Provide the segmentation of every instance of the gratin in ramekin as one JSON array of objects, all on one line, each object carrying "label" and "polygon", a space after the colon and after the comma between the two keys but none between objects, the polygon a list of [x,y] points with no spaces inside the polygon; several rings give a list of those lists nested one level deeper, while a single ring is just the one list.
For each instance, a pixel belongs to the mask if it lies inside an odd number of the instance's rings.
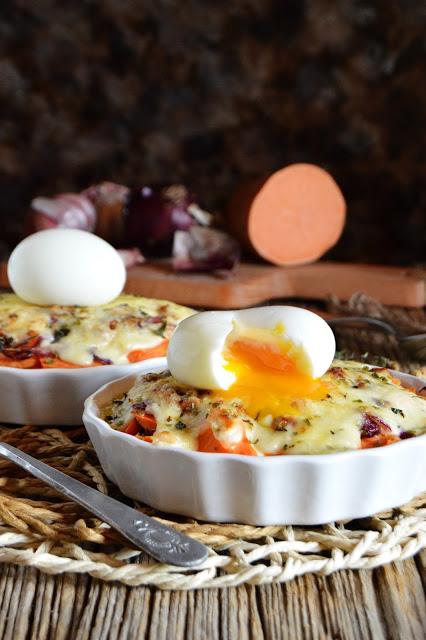
[{"label": "gratin in ramekin", "polygon": [[0,367],[0,422],[20,424],[45,425],[77,425],[82,423],[82,414],[85,399],[102,385],[127,374],[139,372],[142,362],[136,363],[109,365],[94,367],[70,369],[22,369],[11,367]]},{"label": "gratin in ramekin", "polygon": [[[164,371],[167,367],[165,357],[142,362],[138,372],[106,384],[86,400],[83,420],[105,473],[120,489],[124,494],[162,511],[184,515],[207,521],[236,522],[257,525],[290,524],[309,525],[365,517],[386,509],[402,505],[426,489],[426,434],[378,448],[329,454],[258,457],[189,451],[169,446],[155,446],[113,429],[100,416],[99,408],[131,388],[137,374]],[[425,381],[407,374],[391,372],[404,383],[419,390],[426,385]]]}]

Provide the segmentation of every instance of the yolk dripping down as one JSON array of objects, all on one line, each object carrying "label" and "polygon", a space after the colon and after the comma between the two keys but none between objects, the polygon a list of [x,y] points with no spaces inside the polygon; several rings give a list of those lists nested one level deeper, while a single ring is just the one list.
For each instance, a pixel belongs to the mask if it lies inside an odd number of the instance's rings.
[{"label": "yolk dripping down", "polygon": [[225,355],[226,369],[234,374],[236,379],[233,385],[226,391],[220,391],[220,396],[230,398],[239,397],[251,417],[259,419],[269,416],[297,415],[298,411],[296,399],[318,399],[327,395],[327,386],[318,379],[313,379],[306,371],[306,356],[302,349],[297,347],[291,342],[278,335],[277,327],[274,331],[261,330],[257,338],[241,335],[228,343]]}]

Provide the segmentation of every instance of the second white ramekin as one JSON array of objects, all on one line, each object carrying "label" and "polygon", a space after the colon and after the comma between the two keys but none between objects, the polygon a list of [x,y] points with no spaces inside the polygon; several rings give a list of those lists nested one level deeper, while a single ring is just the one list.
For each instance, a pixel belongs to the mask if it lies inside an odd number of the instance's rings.
[{"label": "second white ramekin", "polygon": [[84,400],[102,385],[124,375],[140,371],[141,363],[124,364],[72,369],[22,369],[10,367],[0,367],[0,422],[18,424],[47,425],[81,425]]}]

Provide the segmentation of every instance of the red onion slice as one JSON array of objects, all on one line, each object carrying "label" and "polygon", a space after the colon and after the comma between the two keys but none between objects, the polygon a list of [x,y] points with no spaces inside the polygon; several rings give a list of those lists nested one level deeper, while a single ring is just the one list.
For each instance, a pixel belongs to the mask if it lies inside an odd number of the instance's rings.
[{"label": "red onion slice", "polygon": [[147,185],[131,191],[125,210],[125,219],[126,239],[127,243],[139,246],[146,255],[155,256],[166,256],[171,254],[174,232],[178,230],[185,231],[197,224],[209,225],[212,220],[212,215],[200,208],[195,202],[194,196],[185,185]]}]

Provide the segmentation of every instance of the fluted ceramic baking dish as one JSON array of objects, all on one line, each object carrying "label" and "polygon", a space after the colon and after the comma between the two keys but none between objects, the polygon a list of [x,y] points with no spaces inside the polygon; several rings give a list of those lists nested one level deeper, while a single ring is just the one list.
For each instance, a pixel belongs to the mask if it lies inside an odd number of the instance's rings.
[{"label": "fluted ceramic baking dish", "polygon": [[102,385],[124,375],[139,372],[142,362],[125,364],[109,365],[95,367],[68,369],[53,368],[49,369],[22,369],[11,367],[0,367],[0,422],[7,423],[41,425],[74,425],[81,424],[84,401],[87,397]]},{"label": "fluted ceramic baking dish", "polygon": [[[382,510],[401,505],[426,489],[426,434],[383,447],[329,454],[258,457],[190,451],[172,447],[157,447],[111,428],[100,416],[99,408],[126,391],[133,385],[136,375],[132,374],[105,385],[86,400],[83,420],[106,475],[127,495],[162,511],[184,515],[208,521],[245,523],[255,525],[288,524],[310,525],[369,516]],[[159,372],[166,369],[166,359],[159,358],[143,362],[137,373]],[[425,381],[406,374],[392,372],[404,383],[418,389],[425,387]]]}]

